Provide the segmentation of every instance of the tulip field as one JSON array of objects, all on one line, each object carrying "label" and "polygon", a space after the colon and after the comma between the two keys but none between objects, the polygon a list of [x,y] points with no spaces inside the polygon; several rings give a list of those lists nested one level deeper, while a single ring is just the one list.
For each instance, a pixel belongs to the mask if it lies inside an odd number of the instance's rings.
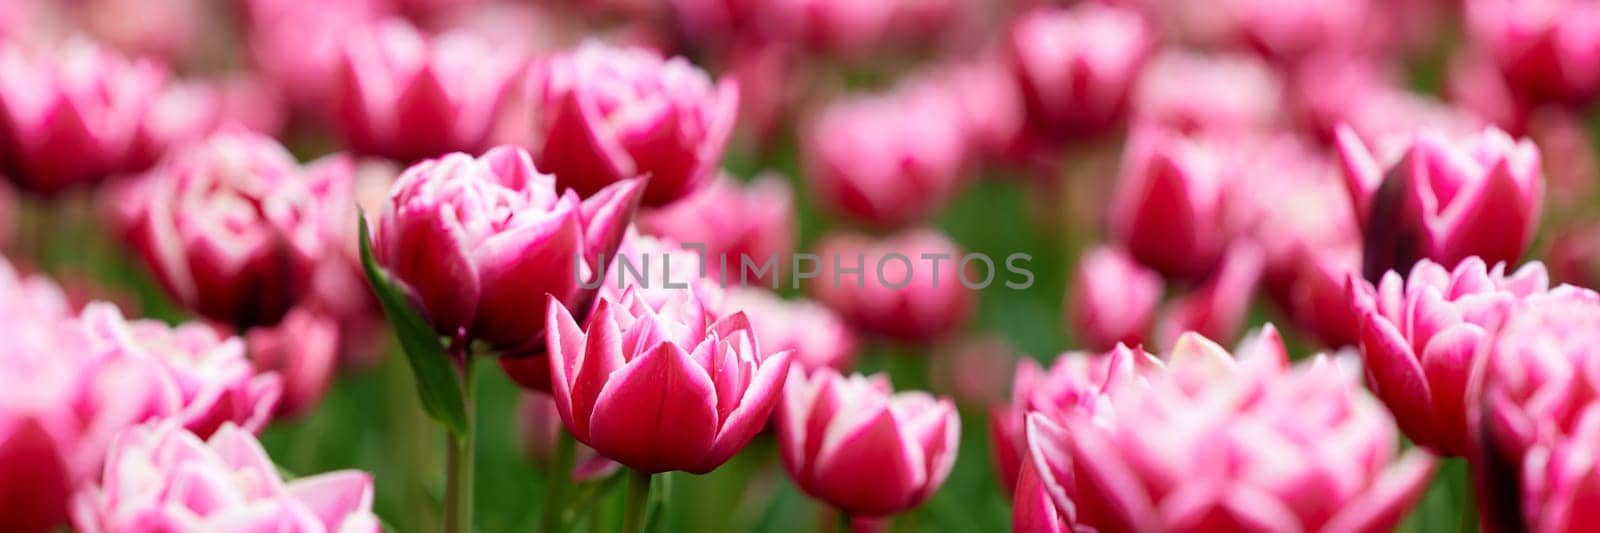
[{"label": "tulip field", "polygon": [[0,533],[706,532],[1600,532],[1600,86],[1600,1],[1561,0],[0,0]]}]

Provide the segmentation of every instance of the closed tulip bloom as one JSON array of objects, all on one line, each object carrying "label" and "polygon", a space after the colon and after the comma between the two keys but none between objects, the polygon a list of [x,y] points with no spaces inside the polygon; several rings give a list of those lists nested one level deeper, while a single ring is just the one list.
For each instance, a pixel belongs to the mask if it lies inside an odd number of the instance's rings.
[{"label": "closed tulip bloom", "polygon": [[1217,147],[1200,140],[1181,136],[1169,131],[1151,129],[1134,133],[1124,152],[1122,168],[1110,206],[1109,220],[1112,239],[1140,262],[1168,277],[1193,280],[1203,277],[1215,267],[1223,254],[1227,235],[1218,229],[1223,222],[1229,175],[1222,156]]},{"label": "closed tulip bloom", "polygon": [[1142,344],[1150,333],[1163,293],[1163,282],[1159,274],[1142,266],[1124,251],[1112,246],[1099,246],[1081,255],[1068,301],[1069,327],[1079,343],[1092,350],[1106,350],[1120,343],[1135,346]]},{"label": "closed tulip bloom", "polygon": [[1600,494],[1600,484],[1596,484],[1595,444],[1600,436],[1600,396],[1596,395],[1600,364],[1600,337],[1600,296],[1591,290],[1564,286],[1530,299],[1527,307],[1511,318],[1488,343],[1488,349],[1477,375],[1471,427],[1476,440],[1475,479],[1486,531],[1554,532],[1583,530],[1593,523],[1591,502]]},{"label": "closed tulip bloom", "polygon": [[375,533],[382,530],[378,519],[372,512],[373,488],[370,474],[358,471],[339,471],[313,475],[286,482],[253,435],[233,425],[224,426],[207,441],[170,423],[136,427],[120,435],[111,450],[103,476],[95,484],[80,490],[73,504],[73,526],[84,533],[132,532],[273,531],[288,533]]},{"label": "closed tulip bloom", "polygon": [[792,373],[783,389],[783,400],[777,419],[778,441],[784,466],[791,478],[804,492],[851,516],[878,517],[899,513],[920,505],[942,486],[955,462],[960,440],[960,420],[952,401],[915,390],[896,394],[885,375],[845,377],[828,368],[807,375]]},{"label": "closed tulip bloom", "polygon": [[1106,407],[1105,395],[1123,381],[1136,378],[1141,374],[1162,367],[1160,361],[1141,349],[1136,350],[1120,344],[1103,353],[1072,352],[1059,354],[1047,370],[1031,359],[1025,358],[1016,367],[1009,403],[991,408],[989,430],[993,459],[1003,489],[1009,494],[1016,488],[1023,461],[1028,453],[1025,430],[1028,414],[1038,412],[1058,418],[1079,412],[1093,413]]},{"label": "closed tulip bloom", "polygon": [[1126,120],[1133,89],[1154,46],[1155,37],[1139,14],[1132,9],[1096,3],[1086,3],[1070,7],[1040,7],[1023,14],[1010,29],[1008,47],[1013,72],[1023,92],[1030,127],[1037,132],[1052,136],[1092,136],[1109,132]]},{"label": "closed tulip bloom", "polygon": [[[641,212],[637,221],[641,232],[665,237],[704,254],[708,269],[727,269],[728,283],[775,286],[793,250],[796,228],[792,191],[784,178],[773,174],[764,174],[748,185],[738,183],[730,176],[721,176],[701,191],[663,208]],[[742,279],[739,274],[747,261],[753,270]],[[757,273],[770,262],[773,266],[764,273]]]},{"label": "closed tulip bloom", "polygon": [[786,300],[765,289],[744,288],[729,292],[724,304],[726,312],[742,311],[747,315],[760,340],[762,353],[792,352],[797,367],[792,371],[809,373],[824,368],[845,371],[853,366],[859,346],[856,336],[840,316],[825,306],[810,300]]},{"label": "closed tulip bloom", "polygon": [[1600,29],[1600,7],[1591,2],[1571,0],[1546,0],[1534,2],[1521,2],[1506,0],[1473,0],[1466,3],[1467,25],[1474,42],[1488,51],[1504,78],[1519,97],[1535,102],[1550,102],[1580,105],[1591,101],[1600,91]]},{"label": "closed tulip bloom", "polygon": [[43,194],[53,194],[72,187],[92,184],[119,172],[142,170],[130,166],[130,154],[141,123],[165,82],[166,74],[152,62],[121,60],[83,41],[66,43],[55,55],[25,53],[16,45],[0,46],[0,171],[24,189]]},{"label": "closed tulip bloom", "polygon": [[177,152],[111,200],[135,250],[173,300],[203,316],[240,328],[275,324],[305,292],[316,260],[326,247],[319,226],[324,200],[314,193],[316,182],[350,179],[350,161],[336,155],[303,167],[273,139],[250,133],[230,130]]},{"label": "closed tulip bloom", "polygon": [[339,323],[334,317],[313,307],[300,306],[293,309],[276,326],[249,329],[244,336],[250,361],[261,372],[273,371],[282,378],[282,400],[277,407],[277,416],[292,417],[304,413],[317,405],[331,384],[334,372],[338,368],[341,342]]},{"label": "closed tulip bloom", "polygon": [[[963,272],[969,264],[964,265],[962,252],[948,238],[933,229],[910,230],[877,240],[858,234],[836,234],[824,237],[817,247],[820,272],[811,286],[811,293],[817,300],[840,314],[846,321],[861,332],[907,343],[929,343],[957,333],[970,317],[974,303],[971,291],[966,287]],[[975,283],[984,279],[980,273],[973,273],[971,278]]]},{"label": "closed tulip bloom", "polygon": [[1474,255],[1486,262],[1517,262],[1538,227],[1544,185],[1538,148],[1526,140],[1517,141],[1494,127],[1460,141],[1452,141],[1437,131],[1421,130],[1411,136],[1407,145],[1389,145],[1388,155],[1371,152],[1352,130],[1342,128],[1338,134],[1338,151],[1349,194],[1365,235],[1363,274],[1373,280],[1390,268],[1403,271],[1418,259],[1430,259],[1451,267]]},{"label": "closed tulip bloom", "polygon": [[244,0],[241,14],[247,23],[246,31],[250,55],[255,70],[284,93],[289,102],[301,111],[321,113],[333,102],[333,95],[348,38],[356,31],[375,23],[388,8],[388,0],[333,0],[318,2],[305,2],[301,0]]},{"label": "closed tulip bloom", "polygon": [[532,75],[532,99],[536,102],[531,150],[540,169],[555,175],[562,187],[571,188],[586,197],[615,182],[648,175],[644,204],[654,206],[666,205],[696,191],[715,176],[737,118],[739,91],[737,83],[727,78],[714,84],[707,74],[680,56],[666,59],[644,48],[616,48],[590,41],[569,52],[544,59]]},{"label": "closed tulip bloom", "polygon": [[1290,369],[1280,344],[1233,358],[1222,348],[1193,334],[1180,338],[1164,369],[1110,392],[1101,412],[1071,414],[1057,419],[1038,412],[1028,418],[1028,453],[1012,509],[1015,531],[1096,531],[1387,531],[1395,527],[1426,489],[1435,461],[1428,453],[1416,449],[1397,459],[1397,437],[1387,412],[1361,390],[1347,364],[1324,356]]},{"label": "closed tulip bloom", "polygon": [[513,147],[498,147],[477,158],[460,153],[418,163],[405,171],[393,186],[373,235],[375,259],[401,284],[427,320],[441,335],[482,340],[498,351],[517,356],[542,350],[545,310],[550,301],[578,310],[586,310],[595,291],[579,285],[605,271],[599,256],[611,257],[634,212],[642,183],[632,180],[617,183],[582,201],[573,191],[558,192],[555,178],[536,171],[527,153]]},{"label": "closed tulip bloom", "polygon": [[1442,455],[1453,456],[1467,453],[1466,386],[1480,344],[1492,329],[1532,295],[1545,292],[1549,284],[1543,265],[1531,262],[1508,276],[1503,263],[1490,268],[1480,259],[1470,258],[1451,271],[1432,261],[1420,261],[1406,278],[1391,270],[1376,286],[1352,277],[1348,304],[1358,318],[1361,351],[1370,386],[1394,414],[1401,430],[1412,440]]},{"label": "closed tulip bloom", "polygon": [[679,470],[700,474],[712,471],[733,456],[763,427],[778,401],[792,356],[790,352],[762,354],[757,336],[743,312],[720,317],[696,293],[716,288],[702,284],[698,289],[677,291],[677,297],[654,307],[630,289],[617,300],[601,297],[585,328],[580,328],[570,311],[552,300],[548,307],[548,341],[553,395],[564,424],[576,439],[608,458],[645,474]]},{"label": "closed tulip bloom", "polygon": [[828,105],[801,133],[801,149],[808,182],[818,202],[827,209],[860,223],[879,228],[899,228],[929,219],[948,204],[967,181],[967,133],[953,103],[947,98],[933,98],[905,91],[884,94],[855,96]]},{"label": "closed tulip bloom", "polygon": [[335,88],[337,114],[346,143],[357,152],[386,157],[405,163],[455,152],[477,153],[487,147],[489,135],[513,76],[521,71],[524,61],[519,54],[496,48],[474,36],[460,33],[449,33],[428,37],[400,20],[390,20],[361,29],[348,39]]}]

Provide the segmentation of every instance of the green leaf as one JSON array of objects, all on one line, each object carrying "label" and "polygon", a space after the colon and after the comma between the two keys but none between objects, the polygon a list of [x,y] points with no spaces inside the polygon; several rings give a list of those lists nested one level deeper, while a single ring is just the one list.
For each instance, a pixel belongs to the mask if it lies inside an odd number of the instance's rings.
[{"label": "green leaf", "polygon": [[365,215],[361,212],[359,222],[361,260],[367,278],[375,293],[386,316],[394,328],[414,376],[419,398],[427,414],[445,427],[458,439],[465,437],[467,422],[462,391],[450,359],[433,328],[412,309],[404,295],[393,286],[387,273],[377,265],[371,251],[370,237]]}]

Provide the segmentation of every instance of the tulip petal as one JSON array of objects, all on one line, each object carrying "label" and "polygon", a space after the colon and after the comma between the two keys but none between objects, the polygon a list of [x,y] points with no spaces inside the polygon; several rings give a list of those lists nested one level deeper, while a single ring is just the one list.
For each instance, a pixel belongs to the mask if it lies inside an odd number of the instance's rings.
[{"label": "tulip petal", "polygon": [[572,380],[570,401],[575,425],[569,427],[576,436],[587,436],[592,438],[591,431],[597,405],[614,374],[626,364],[622,343],[623,339],[608,301],[601,300],[589,322],[581,358],[576,361]]},{"label": "tulip petal", "polygon": [[[843,418],[846,412],[829,427],[829,437],[817,459],[809,485],[815,493],[824,500],[849,507],[842,509],[853,515],[880,516],[900,510],[926,480],[920,455],[908,449],[897,419],[886,404],[858,416],[859,423],[848,424]],[[844,431],[836,429],[848,426]]]},{"label": "tulip petal", "polygon": [[711,450],[700,466],[689,470],[694,473],[706,473],[725,462],[753,438],[755,434],[764,428],[781,395],[781,384],[787,380],[793,352],[785,351],[769,357],[761,363],[748,387],[741,392],[743,396],[736,408],[724,418]]},{"label": "tulip petal", "polygon": [[1368,311],[1361,321],[1361,352],[1370,383],[1377,394],[1394,415],[1398,424],[1407,435],[1417,439],[1431,435],[1432,395],[1420,363],[1405,340],[1390,322]]},{"label": "tulip petal", "polygon": [[26,418],[16,422],[10,428],[0,428],[5,434],[0,439],[0,471],[5,471],[5,481],[0,484],[0,517],[4,517],[8,527],[20,531],[49,531],[60,524],[65,518],[72,487],[67,467],[54,441],[37,420]]},{"label": "tulip petal", "polygon": [[373,496],[372,478],[367,473],[358,471],[337,471],[298,479],[286,486],[289,496],[301,502],[311,511],[328,531],[339,531],[340,524],[350,515],[363,512],[371,507]]},{"label": "tulip petal", "polygon": [[549,303],[542,295],[553,295],[563,303],[572,299],[577,283],[576,261],[580,250],[580,229],[575,207],[567,204],[564,211],[558,211],[546,219],[496,234],[485,241],[475,252],[480,272],[481,295],[472,329],[475,337],[517,354],[536,348],[546,311],[540,307]]},{"label": "tulip petal", "polygon": [[1431,478],[1436,462],[1433,456],[1419,450],[1413,450],[1383,473],[1366,491],[1357,496],[1350,502],[1321,529],[1325,533],[1373,533],[1393,530],[1408,511],[1424,493]]},{"label": "tulip petal", "polygon": [[693,362],[687,353],[673,343],[662,343],[616,371],[599,395],[589,429],[591,446],[605,456],[639,471],[651,473],[691,468],[699,464],[712,446],[717,429],[713,384],[702,368]]},{"label": "tulip petal", "polygon": [[1458,456],[1467,453],[1465,440],[1467,436],[1466,411],[1466,389],[1473,363],[1473,359],[1485,334],[1481,328],[1470,324],[1459,324],[1436,334],[1422,353],[1421,362],[1429,387],[1433,404],[1434,437],[1428,444],[1440,449],[1439,453]]}]

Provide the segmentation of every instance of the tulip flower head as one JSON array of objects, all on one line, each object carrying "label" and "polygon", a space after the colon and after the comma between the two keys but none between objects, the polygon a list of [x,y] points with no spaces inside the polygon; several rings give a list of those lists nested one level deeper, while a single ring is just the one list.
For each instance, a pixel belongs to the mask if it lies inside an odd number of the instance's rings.
[{"label": "tulip flower head", "polygon": [[836,234],[825,237],[817,247],[821,273],[811,284],[812,294],[817,300],[835,311],[861,332],[907,343],[929,343],[958,332],[970,317],[974,304],[972,292],[965,285],[963,255],[953,242],[936,231],[923,229],[906,231],[878,240],[855,234]]},{"label": "tulip flower head", "polygon": [[1224,221],[1224,205],[1230,179],[1221,148],[1208,142],[1157,129],[1149,129],[1134,133],[1125,149],[1123,166],[1110,207],[1109,219],[1113,240],[1126,249],[1136,260],[1169,277],[1192,279],[1203,277],[1217,265],[1225,250],[1226,234],[1218,229]]},{"label": "tulip flower head", "polygon": [[791,479],[808,494],[851,516],[878,517],[898,513],[920,505],[942,486],[954,464],[960,440],[960,421],[952,401],[917,391],[894,393],[885,375],[845,377],[830,369],[823,369],[806,376],[798,372],[789,376],[778,418],[778,438],[784,466]]},{"label": "tulip flower head", "polygon": [[1531,297],[1546,292],[1549,280],[1542,263],[1529,263],[1508,276],[1502,263],[1489,269],[1481,259],[1469,258],[1451,272],[1431,261],[1420,261],[1406,278],[1391,270],[1376,286],[1352,277],[1349,288],[1349,306],[1358,318],[1361,352],[1370,385],[1394,415],[1402,431],[1411,439],[1441,455],[1461,455],[1468,451],[1466,416],[1468,378],[1480,346],[1491,330]]},{"label": "tulip flower head", "polygon": [[392,187],[373,236],[375,258],[402,285],[427,321],[442,335],[483,341],[502,353],[518,355],[536,352],[542,348],[546,306],[551,302],[578,310],[586,310],[595,291],[579,284],[605,271],[598,257],[612,255],[632,217],[642,184],[634,179],[616,183],[582,201],[570,190],[558,194],[555,178],[536,171],[527,152],[511,147],[498,147],[477,158],[460,153],[418,163],[405,171]]},{"label": "tulip flower head", "polygon": [[786,300],[764,289],[744,288],[730,291],[724,305],[729,312],[736,310],[745,312],[758,335],[763,353],[792,352],[797,368],[793,371],[809,373],[822,368],[831,368],[842,371],[851,367],[856,357],[859,343],[854,333],[839,315],[819,303],[808,300]]},{"label": "tulip flower head", "polygon": [[1486,531],[1516,531],[1547,532],[1581,530],[1591,523],[1589,502],[1600,496],[1600,484],[1596,483],[1595,447],[1600,437],[1600,397],[1596,370],[1600,368],[1600,337],[1600,295],[1590,290],[1564,286],[1528,300],[1528,306],[1514,316],[1488,342],[1488,354],[1481,360],[1472,391],[1479,400],[1471,406],[1472,435],[1477,438],[1475,480]]},{"label": "tulip flower head", "polygon": [[1091,136],[1108,132],[1126,120],[1133,89],[1154,46],[1154,34],[1137,12],[1127,8],[1096,3],[1088,3],[1069,7],[1041,7],[1023,14],[1011,28],[1008,45],[1014,74],[1023,93],[1031,129],[1048,136]]},{"label": "tulip flower head", "polygon": [[1028,452],[1014,499],[1013,516],[1015,530],[1061,532],[1090,528],[1100,531],[1385,531],[1394,528],[1423,493],[1433,468],[1434,458],[1418,449],[1396,460],[1397,437],[1382,406],[1362,392],[1344,363],[1324,356],[1290,369],[1279,341],[1267,340],[1233,358],[1224,349],[1194,334],[1182,336],[1162,369],[1109,393],[1106,408],[1054,418],[1038,412],[1028,416]]},{"label": "tulip flower head", "polygon": [[930,98],[909,92],[851,97],[827,106],[802,133],[802,150],[809,184],[819,202],[829,210],[875,228],[901,228],[934,216],[958,193],[969,177],[966,171],[968,138],[957,106],[949,98]]},{"label": "tulip flower head", "polygon": [[726,78],[714,84],[707,74],[679,56],[667,60],[643,48],[617,48],[589,41],[572,51],[544,59],[532,75],[532,97],[537,111],[533,119],[532,153],[540,169],[555,175],[563,188],[572,188],[585,198],[616,182],[644,176],[650,179],[643,196],[645,205],[663,206],[700,189],[714,177],[735,123],[740,96],[737,83]]},{"label": "tulip flower head", "polygon": [[0,170],[23,189],[50,195],[77,186],[95,183],[119,172],[143,170],[132,166],[133,147],[144,119],[165,83],[166,73],[150,61],[124,61],[88,43],[75,41],[64,46],[56,55],[29,54],[13,43],[0,47]]},{"label": "tulip flower head", "polygon": [[120,435],[109,454],[104,475],[97,484],[84,488],[75,498],[72,523],[79,532],[100,533],[139,531],[236,531],[261,530],[300,533],[376,533],[382,530],[378,518],[372,513],[373,487],[370,475],[357,471],[330,472],[285,482],[261,446],[250,433],[230,424],[222,427],[207,441],[171,423],[135,427]]},{"label": "tulip flower head", "polygon": [[1107,350],[1120,343],[1137,346],[1149,337],[1163,293],[1163,281],[1159,274],[1142,266],[1125,252],[1114,247],[1102,246],[1085,252],[1080,259],[1069,299],[1070,327],[1080,343],[1093,350]]},{"label": "tulip flower head", "polygon": [[743,313],[720,316],[695,293],[715,288],[701,284],[697,290],[678,290],[674,298],[653,305],[629,288],[616,300],[602,296],[584,328],[580,327],[569,310],[550,297],[547,331],[553,396],[565,426],[579,442],[585,443],[601,455],[645,474],[679,470],[702,474],[719,467],[760,431],[777,403],[792,356],[790,352],[763,355],[754,330]]},{"label": "tulip flower head", "polygon": [[1520,98],[1528,101],[1579,104],[1591,102],[1600,91],[1600,23],[1600,7],[1591,2],[1568,0],[1545,0],[1530,2],[1503,0],[1473,0],[1465,2],[1467,25],[1474,41],[1487,50],[1507,83]]},{"label": "tulip flower head", "polygon": [[1364,276],[1373,280],[1389,269],[1403,271],[1419,259],[1430,259],[1451,267],[1474,255],[1486,262],[1515,262],[1520,258],[1538,226],[1544,185],[1538,148],[1526,140],[1517,141],[1494,127],[1455,143],[1437,131],[1421,130],[1412,135],[1407,146],[1391,145],[1386,157],[1369,150],[1352,129],[1341,128],[1337,135],[1340,160],[1353,206],[1364,231]]},{"label": "tulip flower head", "polygon": [[405,164],[458,151],[476,153],[487,148],[490,132],[514,76],[522,70],[523,62],[519,55],[493,47],[475,36],[451,32],[429,38],[401,21],[390,20],[356,31],[347,41],[335,91],[337,114],[346,143],[357,152],[387,157]]},{"label": "tulip flower head", "polygon": [[[643,211],[637,220],[642,232],[662,236],[693,247],[704,254],[708,268],[717,269],[726,263],[731,283],[774,286],[784,265],[793,249],[795,236],[795,218],[792,192],[782,176],[766,174],[747,185],[740,185],[727,175],[721,176],[699,192],[661,209]],[[772,262],[775,266],[763,275],[752,274],[751,279],[739,279],[736,274],[746,260],[757,266]]]},{"label": "tulip flower head", "polygon": [[275,324],[308,289],[315,263],[326,247],[321,229],[327,199],[317,193],[323,183],[350,179],[352,167],[347,159],[335,155],[303,167],[280,145],[263,135],[229,130],[175,152],[157,167],[112,197],[135,250],[174,301],[206,317],[240,328]]}]

